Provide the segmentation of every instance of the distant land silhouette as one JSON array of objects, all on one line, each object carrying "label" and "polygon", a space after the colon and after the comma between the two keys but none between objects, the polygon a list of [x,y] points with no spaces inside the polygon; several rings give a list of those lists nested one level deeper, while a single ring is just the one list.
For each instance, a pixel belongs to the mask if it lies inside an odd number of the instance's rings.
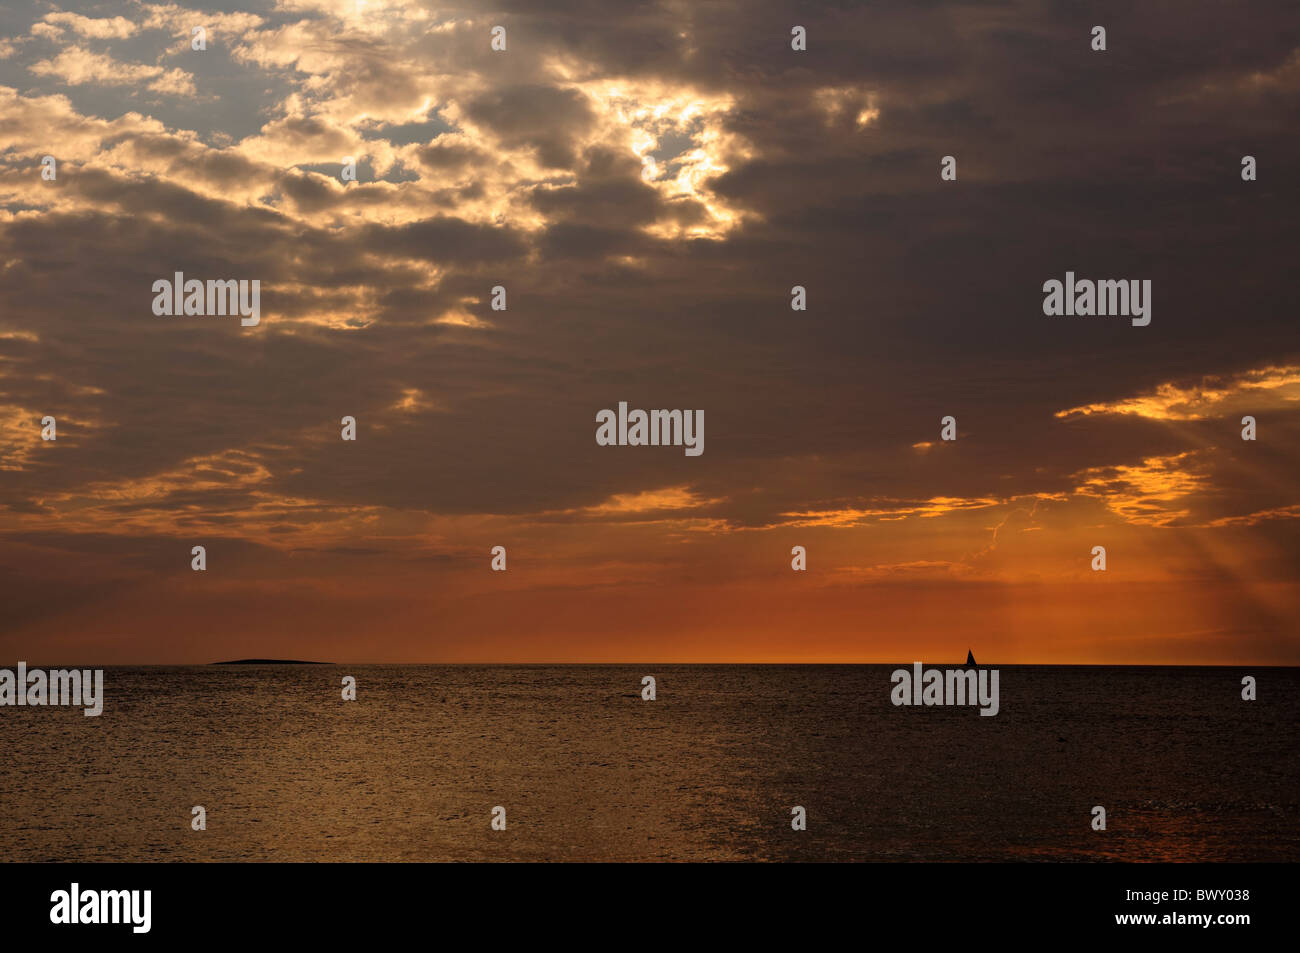
[{"label": "distant land silhouette", "polygon": [[316,664],[330,664],[325,662],[287,659],[251,658],[244,659],[221,661],[210,663],[215,665],[256,664],[283,664],[287,665]]}]

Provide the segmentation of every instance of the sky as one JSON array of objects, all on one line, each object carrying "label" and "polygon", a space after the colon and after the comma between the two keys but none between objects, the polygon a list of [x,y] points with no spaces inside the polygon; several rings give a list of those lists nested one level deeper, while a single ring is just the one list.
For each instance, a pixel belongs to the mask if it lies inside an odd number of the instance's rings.
[{"label": "sky", "polygon": [[[254,656],[379,662],[935,662],[1118,664],[1298,665],[1300,375],[1295,255],[1300,171],[1300,8],[1294,4],[986,2],[451,3],[291,0],[187,6],[132,1],[64,4],[15,0],[0,13],[0,660],[162,665]],[[631,408],[703,410],[705,449],[597,445],[596,415],[623,402]],[[259,280],[260,318],[155,315],[153,283],[179,272],[190,278]],[[1044,284],[1077,277],[1151,281],[1150,325],[1119,316],[1044,315]],[[507,570],[492,571],[492,547],[506,547]],[[793,26],[806,28],[807,50],[790,49]],[[356,418],[356,441],[341,440],[342,417]],[[791,309],[793,286],[806,288],[806,310]]]}]

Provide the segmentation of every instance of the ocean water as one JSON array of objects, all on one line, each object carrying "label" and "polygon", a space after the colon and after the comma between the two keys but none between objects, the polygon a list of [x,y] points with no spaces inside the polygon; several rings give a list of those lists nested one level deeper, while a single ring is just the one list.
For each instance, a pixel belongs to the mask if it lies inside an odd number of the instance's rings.
[{"label": "ocean water", "polygon": [[[1300,859],[1299,669],[1000,666],[1000,713],[982,718],[975,707],[894,707],[889,699],[893,666],[312,666],[109,667],[103,716],[88,719],[79,709],[0,707],[0,861],[560,861],[569,860],[778,861],[1292,861]],[[1258,701],[1240,700],[1243,674],[1259,679]],[[642,675],[658,679],[658,700],[640,700]],[[357,677],[358,701],[341,701],[341,678]],[[207,808],[207,831],[189,829],[193,805]],[[807,808],[808,830],[790,830],[793,805]],[[1093,805],[1107,808],[1107,831],[1091,830]],[[507,830],[490,830],[495,805],[507,810]]]}]

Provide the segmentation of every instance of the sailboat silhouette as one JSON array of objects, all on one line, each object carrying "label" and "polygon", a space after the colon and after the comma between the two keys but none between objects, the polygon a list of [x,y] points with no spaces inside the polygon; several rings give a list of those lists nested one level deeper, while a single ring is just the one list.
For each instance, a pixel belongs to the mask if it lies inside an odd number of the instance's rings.
[{"label": "sailboat silhouette", "polygon": [[968,656],[966,662],[966,667],[978,667],[972,653],[968,647]]}]

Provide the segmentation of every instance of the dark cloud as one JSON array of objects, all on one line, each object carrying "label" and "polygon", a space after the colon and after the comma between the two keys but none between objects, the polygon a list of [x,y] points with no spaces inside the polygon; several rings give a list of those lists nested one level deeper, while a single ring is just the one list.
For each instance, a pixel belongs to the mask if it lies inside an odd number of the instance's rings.
[{"label": "dark cloud", "polygon": [[571,141],[587,132],[595,118],[581,93],[540,85],[530,84],[490,90],[467,103],[465,109],[466,117],[478,125],[487,127],[509,146],[531,145],[536,151],[539,162],[544,166],[554,168],[568,168],[575,162]]},{"label": "dark cloud", "polygon": [[[1242,448],[1236,404],[1184,422],[1110,413],[1061,420],[1058,411],[1271,365],[1297,365],[1293,174],[1300,161],[1300,13],[1294,4],[1213,5],[1101,3],[649,4],[617,12],[602,4],[545,2],[442,11],[449,28],[362,36],[319,16],[275,16],[240,40],[250,55],[225,59],[233,89],[293,90],[300,100],[247,101],[259,123],[222,146],[196,103],[138,116],[7,64],[0,78],[18,97],[0,129],[19,146],[0,156],[0,392],[19,434],[0,443],[0,495],[15,546],[106,553],[118,537],[35,530],[27,519],[89,508],[122,521],[170,513],[177,533],[218,529],[273,541],[369,507],[420,517],[535,517],[555,527],[612,496],[686,485],[709,504],[662,510],[754,530],[812,509],[906,510],[927,500],[1069,496],[1097,469],[1097,489],[1129,493],[1144,460],[1189,454],[1191,512],[1168,526],[1199,526],[1292,506],[1299,417],[1294,405],[1259,394],[1269,441]],[[644,180],[642,162],[581,83],[606,79],[699,103],[731,97],[717,117],[674,124],[649,154],[671,173],[697,148],[718,162],[686,195]],[[625,399],[634,407],[705,408],[705,456],[596,447],[594,413]],[[152,316],[150,284],[179,270],[197,278],[260,278],[264,324]],[[1087,277],[1152,279],[1153,323],[1136,329],[1120,318],[1045,318],[1041,284],[1070,270]],[[365,137],[376,157],[419,178],[347,185],[308,168]],[[1284,574],[1295,519],[1259,522],[1260,563]],[[88,133],[82,120],[45,118],[52,93],[114,126]],[[47,134],[65,163],[45,194],[32,185]],[[173,557],[161,535],[124,561],[150,571]],[[361,541],[299,549],[368,560],[388,548]],[[61,418],[57,448],[25,445],[45,412]],[[510,52],[493,56],[484,30],[498,15],[510,30]],[[959,443],[928,448],[947,413],[958,417]],[[360,421],[356,447],[337,439],[342,414]],[[809,53],[788,49],[792,24],[809,27]],[[509,288],[509,310],[494,313],[486,302],[495,284]],[[1129,513],[1157,516],[1171,505],[1135,498]],[[1088,50],[1092,24],[1108,26],[1108,51]],[[1260,181],[1241,182],[1240,158],[1258,156]],[[942,156],[956,156],[958,181],[939,180]],[[807,287],[808,311],[789,310],[794,284]],[[1087,519],[1105,516],[1104,503],[1087,498]]]}]

